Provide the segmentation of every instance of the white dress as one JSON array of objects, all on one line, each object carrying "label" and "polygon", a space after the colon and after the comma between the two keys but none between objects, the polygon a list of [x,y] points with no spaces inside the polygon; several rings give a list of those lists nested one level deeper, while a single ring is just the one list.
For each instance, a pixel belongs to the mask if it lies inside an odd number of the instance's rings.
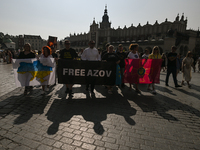
[{"label": "white dress", "polygon": [[184,68],[183,77],[183,82],[185,78],[185,81],[191,81],[192,76],[191,75],[191,67],[193,63],[194,59],[189,57],[185,57],[182,62],[183,70]]}]

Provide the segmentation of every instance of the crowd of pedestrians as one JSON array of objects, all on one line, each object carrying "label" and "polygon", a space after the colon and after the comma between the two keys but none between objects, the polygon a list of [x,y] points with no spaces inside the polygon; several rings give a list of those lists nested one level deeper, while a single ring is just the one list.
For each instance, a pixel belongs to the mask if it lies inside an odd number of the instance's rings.
[{"label": "crowd of pedestrians", "polygon": [[[24,46],[24,50],[21,52],[12,53],[11,51],[5,51],[0,53],[0,57],[4,62],[11,63],[12,58],[22,59],[37,58],[54,58],[57,64],[58,59],[75,60],[90,61],[103,61],[110,62],[110,61],[114,62],[120,66],[121,78],[122,79],[120,87],[122,88],[126,85],[123,82],[123,78],[125,67],[125,59],[162,59],[161,71],[166,72],[166,76],[165,85],[169,87],[168,83],[170,74],[172,74],[175,87],[179,87],[184,86],[186,81],[189,88],[191,87],[190,81],[192,77],[191,75],[192,67],[195,72],[195,66],[198,62],[198,69],[200,72],[200,57],[194,57],[198,59],[194,59],[192,53],[189,50],[185,58],[182,58],[181,55],[176,53],[177,47],[172,46],[170,53],[161,55],[158,45],[153,48],[151,54],[149,49],[145,49],[145,52],[142,54],[138,52],[139,46],[138,44],[130,44],[128,52],[124,51],[122,43],[118,45],[117,50],[115,50],[114,46],[109,44],[110,43],[106,44],[106,49],[103,51],[95,48],[95,41],[89,41],[89,48],[83,49],[78,53],[70,46],[70,41],[66,39],[65,43],[65,49],[60,50],[58,55],[53,47],[45,46],[37,53],[31,49],[31,45],[27,42]],[[86,84],[86,88],[87,92],[90,88],[91,95],[94,95],[95,84],[90,82],[91,84]],[[74,86],[71,84],[66,84],[66,91],[64,91],[70,95],[68,96],[73,96],[72,87]],[[183,74],[181,85],[178,86],[177,75],[181,70]],[[154,94],[156,94],[155,88],[154,84],[149,84],[146,88]],[[30,86],[25,87],[24,96],[34,88]],[[113,88],[114,85],[110,86],[105,86],[107,89],[109,94],[112,94]],[[42,86],[42,94],[49,90],[49,85],[45,85],[47,86]],[[139,93],[141,92],[139,89],[138,84],[135,84],[135,91]],[[129,84],[130,91],[132,88],[132,84]]]}]

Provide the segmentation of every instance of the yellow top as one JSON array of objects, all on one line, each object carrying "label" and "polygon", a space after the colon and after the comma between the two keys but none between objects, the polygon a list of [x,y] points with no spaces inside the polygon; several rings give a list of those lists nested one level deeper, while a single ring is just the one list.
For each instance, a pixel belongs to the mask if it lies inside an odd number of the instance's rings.
[{"label": "yellow top", "polygon": [[151,59],[162,59],[160,54],[156,55],[152,54],[150,54],[148,58]]}]

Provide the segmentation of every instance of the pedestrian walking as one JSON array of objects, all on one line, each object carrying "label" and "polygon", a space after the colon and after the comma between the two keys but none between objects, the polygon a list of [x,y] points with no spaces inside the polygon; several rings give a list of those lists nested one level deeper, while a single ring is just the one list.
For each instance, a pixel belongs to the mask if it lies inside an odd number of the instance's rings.
[{"label": "pedestrian walking", "polygon": [[[139,46],[136,42],[135,44],[130,44],[129,49],[130,51],[127,57],[129,58],[127,59],[139,59],[138,50]],[[137,93],[141,93],[141,92],[138,87],[138,83],[135,84],[135,89]],[[129,88],[131,91],[132,87],[131,83],[130,82],[129,84],[130,88]]]},{"label": "pedestrian walking", "polygon": [[[52,55],[52,51],[50,47],[48,46],[44,46],[42,49],[42,53],[40,57],[41,58],[47,58],[45,59],[53,58]],[[41,92],[42,95],[46,94],[47,91],[48,93],[49,89],[49,85],[42,85],[42,94]]]},{"label": "pedestrian walking", "polygon": [[[109,62],[116,62],[116,64],[119,64],[120,63],[120,59],[118,55],[115,53],[113,53],[114,49],[114,46],[112,45],[111,44],[108,48],[108,53],[107,53],[103,56],[102,60]],[[107,85],[109,95],[110,94],[112,94],[113,88],[114,85],[108,85],[110,86]]]},{"label": "pedestrian walking", "polygon": [[[70,47],[70,42],[71,41],[67,40],[65,42],[65,49],[62,49],[60,52],[60,59],[70,60],[74,60],[78,58],[78,56],[76,52],[73,48]],[[73,95],[72,88],[73,84],[66,84],[66,89],[65,93],[69,93],[69,96],[73,97]]]},{"label": "pedestrian walking", "polygon": [[[27,42],[24,46],[24,50],[21,52],[20,53],[17,59],[31,59],[37,57],[35,55],[31,50],[31,45],[28,43]],[[32,91],[33,87],[31,86],[25,86],[24,95],[27,95],[27,93]]]},{"label": "pedestrian walking", "polygon": [[193,65],[194,59],[192,57],[192,55],[193,57],[192,52],[188,51],[188,52],[185,58],[183,59],[182,64],[182,68],[183,76],[182,85],[184,85],[184,79],[187,83],[189,88],[191,87],[190,83],[188,82],[190,82],[192,77],[191,72],[191,67],[193,67],[194,63]]},{"label": "pedestrian walking", "polygon": [[[154,47],[151,54],[150,54],[148,58],[151,59],[162,59],[161,54],[160,56],[160,51],[158,46],[154,46]],[[148,90],[151,91],[152,90],[152,93],[155,94],[156,94],[154,83],[148,85]],[[152,89],[150,87],[152,84]]]},{"label": "pedestrian walking", "polygon": [[[89,41],[89,47],[84,50],[81,56],[81,59],[87,61],[100,61],[101,59],[101,57],[98,51],[95,47],[95,42],[96,41],[93,40]],[[89,89],[89,85],[90,87],[91,95],[95,96],[93,95],[95,95],[94,90],[95,84],[94,82],[96,81],[90,81],[94,83],[89,84],[86,84],[86,91],[90,90]]]},{"label": "pedestrian walking", "polygon": [[166,86],[170,86],[168,84],[169,77],[171,73],[172,73],[175,86],[176,87],[180,87],[182,86],[178,85],[176,76],[177,68],[176,64],[177,60],[176,61],[177,57],[177,53],[176,52],[177,48],[174,46],[172,46],[171,51],[168,55],[167,57],[168,61],[167,66],[167,73],[165,83]]},{"label": "pedestrian walking", "polygon": [[120,66],[121,80],[121,86],[122,88],[126,85],[123,83],[123,77],[125,68],[125,64],[126,54],[127,53],[123,52],[123,47],[121,43],[120,45],[119,43],[118,50],[117,54],[120,60],[119,66]]}]

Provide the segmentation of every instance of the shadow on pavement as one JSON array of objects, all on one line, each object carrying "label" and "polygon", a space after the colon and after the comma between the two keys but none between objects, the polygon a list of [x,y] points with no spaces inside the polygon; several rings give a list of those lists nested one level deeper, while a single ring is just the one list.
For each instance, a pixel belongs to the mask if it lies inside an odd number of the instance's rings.
[{"label": "shadow on pavement", "polygon": [[[5,116],[9,114],[20,115],[14,120],[14,124],[22,124],[28,121],[33,115],[34,114],[42,114],[44,113],[44,109],[46,106],[51,96],[43,96],[40,94],[41,90],[42,89],[33,89],[32,93],[26,96],[23,95],[24,88],[18,88],[18,89],[13,91],[8,94],[1,97],[1,99],[3,99],[0,103],[0,114],[1,116]],[[10,96],[8,96],[12,93],[14,95]]]},{"label": "shadow on pavement", "polygon": [[55,134],[58,130],[60,122],[61,123],[69,121],[74,115],[80,115],[85,119],[83,120],[89,121],[94,123],[94,127],[93,128],[96,134],[102,135],[105,131],[103,126],[101,122],[107,119],[107,115],[110,114],[115,114],[123,116],[127,123],[131,125],[135,125],[135,121],[130,117],[136,114],[136,110],[130,106],[129,102],[124,98],[120,95],[116,95],[111,98],[105,98],[85,99],[74,99],[70,100],[62,99],[55,99],[49,110],[46,115],[48,120],[49,120],[53,122],[49,127],[47,133],[50,134]]},{"label": "shadow on pavement", "polygon": [[[143,96],[145,95],[139,96],[137,95],[131,98],[130,94],[127,94],[126,95],[126,92],[122,94],[126,97],[124,98],[126,98],[133,101],[135,103],[144,111],[142,112],[158,112],[156,113],[165,119],[174,121],[178,121],[178,119],[167,112],[171,110],[181,110],[184,112],[188,112],[197,116],[198,117],[200,117],[200,111],[192,107],[182,103],[173,99],[157,93],[155,96]],[[128,97],[126,96],[128,95]]]}]

